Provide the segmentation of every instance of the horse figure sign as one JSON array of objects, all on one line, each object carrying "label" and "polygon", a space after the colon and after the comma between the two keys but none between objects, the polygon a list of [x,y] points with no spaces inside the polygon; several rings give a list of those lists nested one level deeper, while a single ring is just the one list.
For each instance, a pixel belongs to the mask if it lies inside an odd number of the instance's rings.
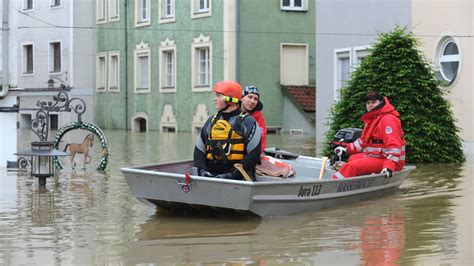
[{"label": "horse figure sign", "polygon": [[[94,139],[94,135],[92,134],[88,134],[85,138],[83,142],[84,143],[79,144],[73,143],[69,144],[69,142],[65,147],[63,151],[66,151],[69,146],[69,151],[71,154],[71,163],[72,169],[75,169],[75,165],[74,158],[76,153],[84,155],[84,159],[83,168],[81,168],[85,170],[85,166],[90,163],[92,158],[89,154],[89,147],[92,147]],[[88,161],[86,160],[89,159]]]}]

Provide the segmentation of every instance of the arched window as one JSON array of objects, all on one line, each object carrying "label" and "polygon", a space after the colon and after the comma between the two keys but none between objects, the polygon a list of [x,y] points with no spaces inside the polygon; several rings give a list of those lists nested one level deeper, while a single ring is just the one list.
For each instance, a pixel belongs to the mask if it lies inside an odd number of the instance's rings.
[{"label": "arched window", "polygon": [[132,128],[132,132],[146,132],[149,130],[148,127],[148,120],[149,122],[148,116],[144,113],[139,112],[141,113],[136,113],[132,118],[132,125],[131,123]]}]

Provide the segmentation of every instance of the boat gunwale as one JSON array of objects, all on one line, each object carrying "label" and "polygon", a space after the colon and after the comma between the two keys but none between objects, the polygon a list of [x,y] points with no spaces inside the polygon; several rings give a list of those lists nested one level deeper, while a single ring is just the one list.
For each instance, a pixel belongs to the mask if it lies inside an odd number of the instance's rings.
[{"label": "boat gunwale", "polygon": [[[338,182],[345,182],[361,180],[369,178],[383,176],[383,174],[372,174],[357,176],[345,179],[319,179],[315,176],[314,180],[308,177],[298,179],[286,178],[276,181],[264,180],[255,182],[251,182],[244,180],[220,179],[191,175],[192,180],[197,180],[209,182],[226,183],[250,186],[267,186],[289,184],[298,184]],[[141,168],[146,168],[176,164],[187,163],[191,162],[193,160],[190,159],[184,160],[155,164],[150,164],[138,166],[121,168],[122,173],[142,174],[156,176],[160,176],[172,178],[185,178],[185,174],[180,174],[160,171],[143,169]],[[401,171],[394,172],[394,176],[407,171],[410,172],[416,169],[416,166],[412,165],[405,165]],[[300,157],[314,159],[321,159],[317,157],[300,156]]]}]

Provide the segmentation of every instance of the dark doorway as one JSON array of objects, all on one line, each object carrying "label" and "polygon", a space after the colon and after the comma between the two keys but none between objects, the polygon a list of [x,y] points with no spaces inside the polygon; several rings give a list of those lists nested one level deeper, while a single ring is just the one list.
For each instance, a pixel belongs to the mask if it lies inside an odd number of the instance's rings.
[{"label": "dark doorway", "polygon": [[139,121],[139,132],[146,132],[147,130],[147,125],[145,124],[147,124],[145,119],[141,118]]}]

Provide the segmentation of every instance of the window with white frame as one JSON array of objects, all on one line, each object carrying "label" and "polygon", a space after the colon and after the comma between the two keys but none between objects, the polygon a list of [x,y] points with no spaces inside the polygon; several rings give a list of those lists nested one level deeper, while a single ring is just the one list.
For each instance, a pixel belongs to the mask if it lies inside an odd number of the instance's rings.
[{"label": "window with white frame", "polygon": [[96,0],[96,23],[98,23],[98,24],[107,22],[106,15],[106,1],[108,0]]},{"label": "window with white frame", "polygon": [[33,10],[33,0],[23,0],[23,5],[22,10],[24,11],[28,11]]},{"label": "window with white frame", "polygon": [[348,81],[352,72],[356,70],[370,53],[370,45],[363,45],[365,46],[360,46],[343,48],[334,50],[334,100],[338,101],[340,97],[340,89],[347,86]]},{"label": "window with white frame", "polygon": [[120,0],[109,0],[109,21],[118,21],[119,19],[119,10]]},{"label": "window with white frame", "polygon": [[191,0],[191,14],[192,18],[197,18],[209,16],[211,15],[211,12],[212,0]]},{"label": "window with white frame", "polygon": [[439,72],[437,72],[437,79],[441,81],[447,85],[452,84],[456,77],[458,73],[461,61],[461,55],[457,44],[455,40],[451,37],[444,37],[440,42],[438,46],[437,53],[437,67],[439,68]]},{"label": "window with white frame", "polygon": [[175,20],[175,0],[160,0],[159,7],[159,23],[163,23],[174,22]]},{"label": "window with white frame", "polygon": [[142,26],[150,25],[150,11],[151,7],[150,4],[150,0],[137,0],[135,1],[136,5],[136,10],[135,15],[136,13],[136,18],[135,22],[137,27]]},{"label": "window with white frame", "polygon": [[106,87],[107,77],[107,54],[105,53],[98,53],[96,59],[96,91],[101,92],[105,91]]},{"label": "window with white frame", "polygon": [[61,42],[59,41],[49,42],[49,72],[52,73],[60,73],[61,71]]},{"label": "window with white frame", "polygon": [[167,39],[161,43],[159,50],[159,68],[160,92],[176,92],[176,46],[174,41],[170,41],[167,37]]},{"label": "window with white frame", "polygon": [[174,68],[175,62],[174,64],[175,58],[173,49],[168,51],[163,51],[163,58],[164,62],[163,63],[164,72],[163,87],[174,87]]},{"label": "window with white frame", "polygon": [[109,61],[108,65],[109,65],[108,86],[109,91],[119,92],[119,72],[120,68],[119,61],[119,52],[109,52]]},{"label": "window with white frame", "polygon": [[196,82],[198,86],[208,86],[210,82],[209,80],[210,72],[210,57],[209,53],[210,51],[209,47],[199,47],[201,48],[196,48],[197,66],[197,82]]},{"label": "window with white frame", "polygon": [[50,7],[60,7],[61,5],[61,0],[51,0],[50,3]]},{"label": "window with white frame", "polygon": [[34,69],[33,44],[31,43],[27,43],[29,44],[23,44],[23,54],[22,52],[23,61],[22,74],[25,75],[29,75],[34,74]]},{"label": "window with white frame", "polygon": [[354,70],[360,66],[362,62],[369,54],[369,50],[370,46],[360,46],[352,48],[354,52],[353,63],[353,68]]},{"label": "window with white frame", "polygon": [[281,10],[294,11],[306,11],[307,9],[306,3],[307,5],[307,0],[280,0],[281,6]]},{"label": "window with white frame", "polygon": [[351,56],[351,48],[347,48],[345,49],[339,49],[335,50],[335,67],[334,71],[335,75],[334,86],[334,101],[338,101],[340,97],[340,89],[346,86],[350,76]]},{"label": "window with white frame", "polygon": [[196,13],[208,12],[209,10],[209,0],[197,0],[197,4]]},{"label": "window with white frame", "polygon": [[194,41],[192,45],[192,73],[193,87],[193,91],[208,91],[211,89],[212,75],[212,44],[210,41],[210,37],[205,37],[202,33],[198,38],[194,38]]},{"label": "window with white frame", "polygon": [[135,58],[134,62],[135,68],[134,74],[135,86],[135,93],[146,93],[150,91],[150,49],[148,44],[142,42],[137,45],[134,54],[134,58]]}]

